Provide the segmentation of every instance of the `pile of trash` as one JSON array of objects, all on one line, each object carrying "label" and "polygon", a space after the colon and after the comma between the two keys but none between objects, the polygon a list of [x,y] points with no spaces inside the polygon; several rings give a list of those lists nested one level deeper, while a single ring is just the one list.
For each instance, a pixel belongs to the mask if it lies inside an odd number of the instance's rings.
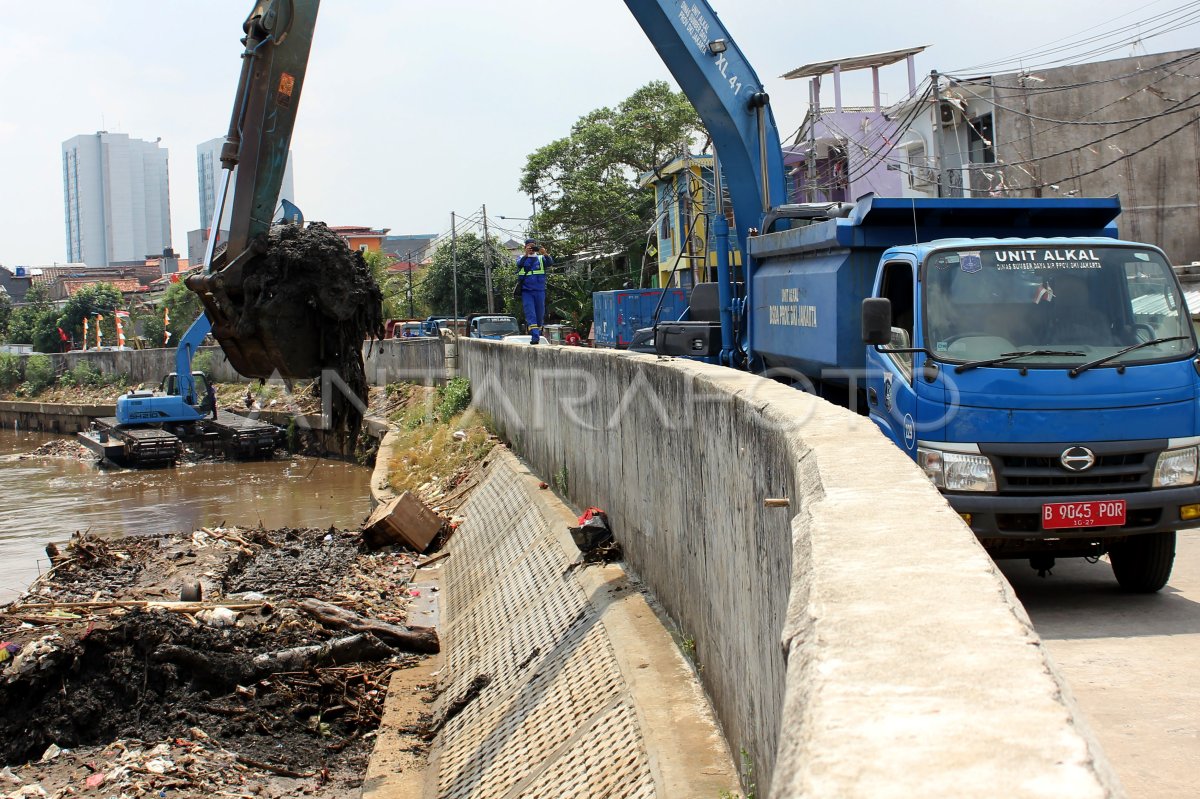
[{"label": "pile of trash", "polygon": [[203,528],[190,534],[106,539],[79,533],[63,551],[51,550],[52,567],[18,600],[0,611],[0,797],[67,796],[98,790],[106,796],[316,796],[331,799],[358,796],[393,672],[413,666],[438,647],[436,630],[406,624],[410,582],[421,562],[415,554],[391,548],[367,552],[358,531],[306,528],[265,529]]},{"label": "pile of trash", "polygon": [[81,443],[77,441],[66,439],[58,439],[43,444],[28,454],[22,455],[21,459],[37,457],[57,457],[81,460],[96,460],[96,455]]}]

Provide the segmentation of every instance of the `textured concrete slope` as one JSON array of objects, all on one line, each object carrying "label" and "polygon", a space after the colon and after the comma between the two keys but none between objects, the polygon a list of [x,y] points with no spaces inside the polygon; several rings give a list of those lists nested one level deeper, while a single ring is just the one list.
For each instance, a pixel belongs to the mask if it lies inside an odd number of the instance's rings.
[{"label": "textured concrete slope", "polygon": [[506,451],[497,451],[487,475],[463,509],[466,521],[452,538],[442,584],[442,636],[445,660],[434,719],[447,719],[433,747],[425,794],[443,799],[507,797],[713,797],[737,789],[736,771],[696,678],[636,583],[617,565],[574,565],[579,556],[566,530],[575,517]]}]

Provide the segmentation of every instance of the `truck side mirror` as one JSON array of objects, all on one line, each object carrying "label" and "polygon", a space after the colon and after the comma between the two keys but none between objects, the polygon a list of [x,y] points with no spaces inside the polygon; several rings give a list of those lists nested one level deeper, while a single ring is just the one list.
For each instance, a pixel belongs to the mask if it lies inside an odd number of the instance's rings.
[{"label": "truck side mirror", "polygon": [[890,300],[886,298],[865,298],[862,303],[862,338],[865,345],[887,346],[891,343],[892,310]]}]

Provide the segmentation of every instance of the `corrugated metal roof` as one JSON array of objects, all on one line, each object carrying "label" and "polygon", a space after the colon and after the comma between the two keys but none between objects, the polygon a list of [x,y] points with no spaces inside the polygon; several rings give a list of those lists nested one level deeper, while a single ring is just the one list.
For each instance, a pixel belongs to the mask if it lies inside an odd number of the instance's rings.
[{"label": "corrugated metal roof", "polygon": [[831,73],[836,66],[843,72],[874,67],[880,67],[889,65],[921,52],[929,46],[926,45],[885,52],[856,56],[806,64],[789,71],[782,76],[785,79],[798,79],[808,77],[815,77]]}]

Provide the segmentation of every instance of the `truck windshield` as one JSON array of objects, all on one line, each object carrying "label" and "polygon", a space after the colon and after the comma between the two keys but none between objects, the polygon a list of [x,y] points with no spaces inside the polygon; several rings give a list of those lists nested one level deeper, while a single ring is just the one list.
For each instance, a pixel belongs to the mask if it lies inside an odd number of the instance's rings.
[{"label": "truck windshield", "polygon": [[496,319],[494,320],[480,320],[478,324],[478,329],[481,335],[488,336],[519,334],[519,329],[515,320],[511,319]]},{"label": "truck windshield", "polygon": [[[923,298],[926,314],[925,345],[938,359],[958,363],[1002,359],[993,365],[1011,368],[1072,366],[1116,355],[1104,364],[1109,367],[1177,358],[1194,352],[1190,317],[1169,264],[1154,250],[1121,246],[1073,246],[1062,241],[991,248],[940,250],[930,254],[923,267]],[[1132,345],[1160,340],[1139,348]]]}]

